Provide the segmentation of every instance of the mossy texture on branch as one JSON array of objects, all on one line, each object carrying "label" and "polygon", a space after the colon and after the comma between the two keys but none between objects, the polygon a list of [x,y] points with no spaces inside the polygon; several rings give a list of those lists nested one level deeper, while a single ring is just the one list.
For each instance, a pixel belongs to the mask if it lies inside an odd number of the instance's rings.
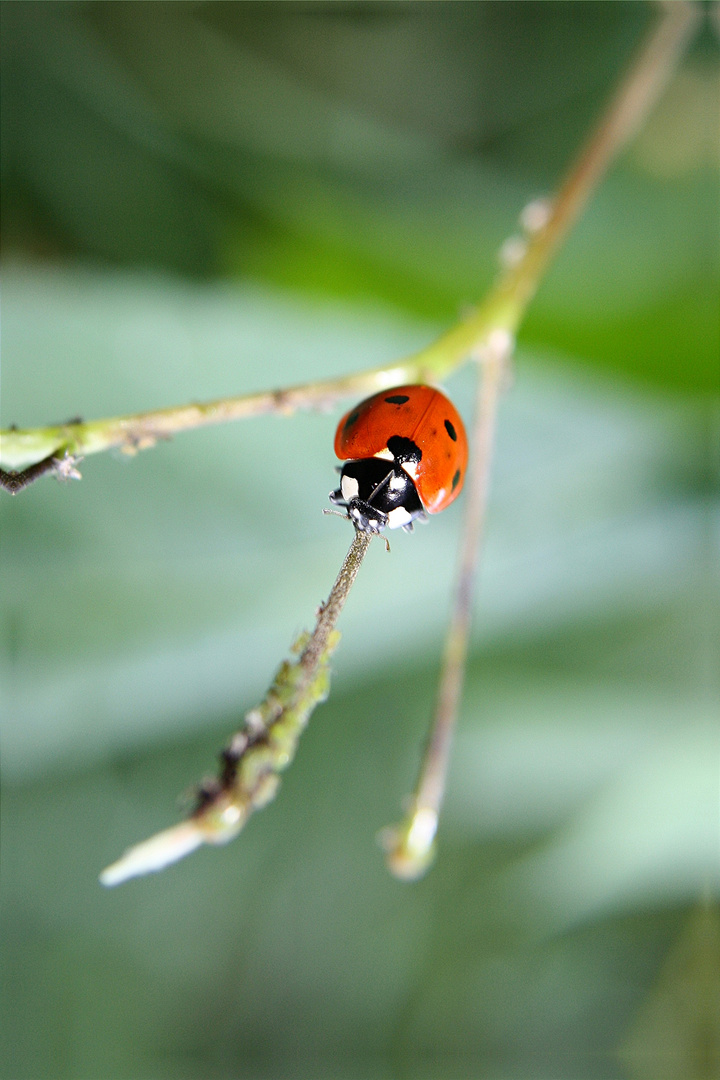
[{"label": "mossy texture on branch", "polygon": [[102,883],[111,887],[133,877],[164,868],[203,844],[224,844],[238,835],[252,813],[272,800],[279,786],[279,774],[290,765],[295,755],[300,737],[315,707],[327,699],[330,686],[330,659],[340,639],[339,631],[332,631],[310,674],[302,662],[302,654],[311,636],[307,631],[299,637],[291,648],[298,658],[283,661],[263,701],[246,714],[244,724],[221,754],[221,768],[218,776],[204,781],[198,792],[196,808],[189,819],[129,849],[100,875]]},{"label": "mossy texture on branch", "polygon": [[315,707],[327,699],[330,686],[330,659],[340,639],[335,625],[371,541],[371,535],[356,532],[328,598],[319,609],[314,630],[300,635],[291,648],[298,658],[282,661],[262,702],[245,714],[244,724],[221,754],[221,766],[218,776],[204,781],[198,791],[197,804],[189,819],[130,848],[100,875],[100,881],[107,886],[119,884],[132,877],[163,869],[204,844],[221,845],[237,836],[252,813],[272,800],[279,786],[279,775],[293,761],[300,737]]},{"label": "mossy texture on branch", "polygon": [[300,659],[283,661],[262,703],[247,713],[244,725],[221,755],[222,768],[219,776],[201,786],[193,819],[203,832],[208,843],[223,843],[235,836],[253,811],[262,807],[273,798],[279,784],[279,773],[288,767],[294,758],[299,740],[315,707],[327,699],[330,686],[330,658],[340,639],[339,631],[332,631],[310,675],[302,663],[302,655],[311,635],[303,633],[291,647]]}]

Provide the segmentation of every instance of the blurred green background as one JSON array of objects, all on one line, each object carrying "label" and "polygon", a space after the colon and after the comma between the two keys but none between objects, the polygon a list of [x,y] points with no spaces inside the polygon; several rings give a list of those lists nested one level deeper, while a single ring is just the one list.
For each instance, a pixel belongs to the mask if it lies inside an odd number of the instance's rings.
[{"label": "blurred green background", "polygon": [[[478,610],[436,868],[419,885],[401,885],[387,875],[373,837],[400,813],[431,713],[464,500],[416,534],[373,546],[343,616],[331,698],[315,715],[277,800],[229,848],[202,851],[163,874],[104,892],[96,873],[130,844],[178,819],[178,797],[213,768],[216,755],[330,587],[350,538],[347,525],[320,513],[333,482],[335,414],[263,419],[189,433],[134,459],[102,454],[84,461],[82,484],[42,481],[14,500],[2,498],[2,1075],[9,1080],[191,1080],[276,1077],[699,1080],[717,1075],[718,1035],[718,534],[718,122],[720,113],[717,8],[706,7],[706,23],[654,115],[611,173],[543,284],[521,334],[513,387],[503,402]],[[131,412],[337,375],[391,360],[428,342],[486,290],[524,203],[553,189],[654,17],[639,3],[3,3],[2,15],[3,424],[33,425]],[[468,419],[473,379],[461,371],[447,387]]]}]

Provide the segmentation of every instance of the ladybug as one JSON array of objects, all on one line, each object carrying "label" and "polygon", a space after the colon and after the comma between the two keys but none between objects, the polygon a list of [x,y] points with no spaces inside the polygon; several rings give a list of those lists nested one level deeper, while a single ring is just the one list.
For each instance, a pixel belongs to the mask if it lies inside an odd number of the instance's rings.
[{"label": "ladybug", "polygon": [[458,495],[463,485],[468,457],[467,439],[462,419],[453,405],[440,390],[426,385],[405,385],[380,392],[366,399],[341,418],[336,432],[334,446],[337,457],[346,463],[340,468],[340,486],[328,496],[332,502],[345,508],[348,517],[360,532],[378,533],[386,527],[412,531],[414,520],[421,520],[446,508]]}]

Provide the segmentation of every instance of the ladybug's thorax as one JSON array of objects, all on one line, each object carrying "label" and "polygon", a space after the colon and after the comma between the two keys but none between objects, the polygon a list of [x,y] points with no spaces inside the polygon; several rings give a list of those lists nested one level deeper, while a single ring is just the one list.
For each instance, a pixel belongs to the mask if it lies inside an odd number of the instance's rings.
[{"label": "ladybug's thorax", "polygon": [[348,515],[358,529],[365,532],[379,532],[384,528],[409,528],[413,520],[425,517],[425,513],[413,481],[403,467],[379,457],[346,462],[341,471],[340,488],[330,495],[332,501],[346,507]]}]

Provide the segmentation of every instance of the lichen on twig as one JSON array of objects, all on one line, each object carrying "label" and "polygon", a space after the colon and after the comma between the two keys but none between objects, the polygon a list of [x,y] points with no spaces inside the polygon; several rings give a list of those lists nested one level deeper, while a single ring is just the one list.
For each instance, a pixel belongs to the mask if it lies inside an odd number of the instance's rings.
[{"label": "lichen on twig", "polygon": [[251,814],[272,800],[280,784],[280,773],[288,767],[295,755],[300,737],[314,709],[328,697],[330,683],[330,659],[340,639],[335,626],[371,540],[371,535],[357,532],[327,600],[319,609],[314,632],[301,634],[292,648],[298,659],[283,660],[262,702],[246,713],[243,724],[220,755],[221,765],[218,776],[204,781],[198,790],[195,809],[187,820],[129,849],[99,876],[105,886],[117,885],[133,877],[162,869],[204,844],[221,845],[234,838],[243,828]]}]

